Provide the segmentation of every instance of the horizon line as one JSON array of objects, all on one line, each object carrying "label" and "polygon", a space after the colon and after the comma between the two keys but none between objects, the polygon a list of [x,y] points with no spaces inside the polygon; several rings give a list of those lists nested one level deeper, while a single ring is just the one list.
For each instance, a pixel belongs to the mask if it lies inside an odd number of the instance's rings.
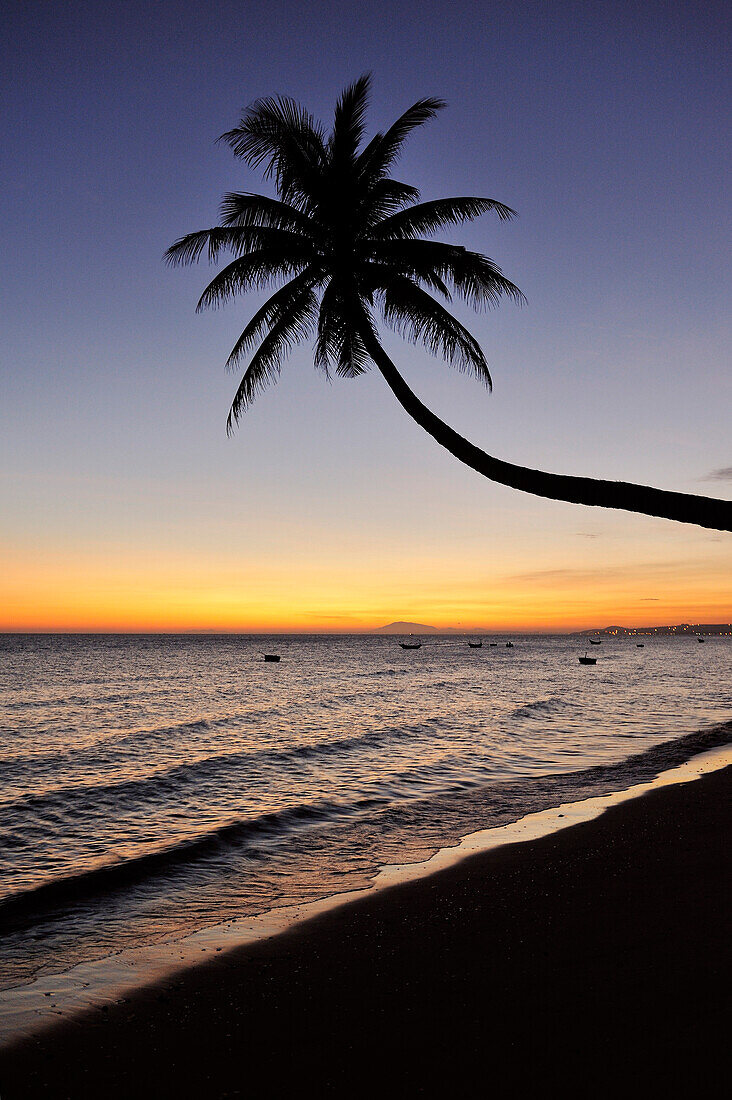
[{"label": "horizon line", "polygon": [[447,636],[462,635],[474,635],[497,636],[509,633],[519,635],[567,635],[616,629],[667,629],[684,626],[690,627],[725,626],[732,630],[732,623],[721,621],[714,622],[686,621],[682,623],[628,624],[617,622],[598,627],[588,626],[561,629],[557,628],[474,627],[461,630],[451,627],[430,627],[425,631],[388,631],[383,627],[346,630],[291,629],[285,630],[221,629],[216,628],[202,629],[53,629],[0,629],[0,636],[20,635],[25,636],[39,635],[44,636],[60,635],[77,636],[89,635],[168,636],[354,636],[379,636],[384,637],[414,634]]}]

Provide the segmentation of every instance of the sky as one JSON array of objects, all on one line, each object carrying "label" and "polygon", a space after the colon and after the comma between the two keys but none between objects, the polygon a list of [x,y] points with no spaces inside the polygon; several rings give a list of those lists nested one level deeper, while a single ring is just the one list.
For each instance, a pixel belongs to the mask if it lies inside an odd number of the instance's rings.
[{"label": "sky", "polygon": [[425,199],[471,193],[501,200],[520,212],[509,224],[486,215],[452,238],[492,257],[527,296],[527,303],[481,314],[455,310],[482,344],[494,378],[493,394],[418,348],[385,333],[385,346],[422,400],[457,430],[493,454],[528,466],[731,498],[732,468],[727,147],[729,23],[718,3],[436,3],[432,0],[178,3],[10,2],[5,18],[0,127],[0,246],[3,262],[0,430],[0,630],[86,630],[361,631],[399,619],[472,630],[556,630],[732,619],[731,537],[668,521],[542,500],[494,484],[456,462],[405,415],[376,370],[356,380],[322,378],[306,345],[290,356],[278,384],[257,399],[231,440],[224,426],[237,381],[223,367],[234,341],[261,299],[255,297],[197,316],[195,302],[212,273],[207,266],[166,269],[161,254],[181,234],[215,224],[224,191],[269,189],[216,139],[252,100],[269,95],[293,95],[328,123],[341,88],[365,71],[374,73],[370,131],[386,126],[419,96],[440,95],[449,107],[412,137],[399,164],[398,177],[419,186]]}]

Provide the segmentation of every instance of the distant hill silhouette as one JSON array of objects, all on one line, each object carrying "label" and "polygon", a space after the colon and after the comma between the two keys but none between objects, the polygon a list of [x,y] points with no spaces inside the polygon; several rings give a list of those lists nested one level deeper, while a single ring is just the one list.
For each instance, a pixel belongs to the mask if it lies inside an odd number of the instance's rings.
[{"label": "distant hill silhouette", "polygon": [[699,634],[718,635],[732,635],[732,623],[704,624],[698,623],[694,624],[684,623],[675,625],[626,627],[622,626],[612,626],[579,632],[583,635],[596,634],[625,636],[638,634],[673,635],[695,635]]},{"label": "distant hill silhouette", "polygon": [[436,633],[438,629],[433,626],[424,624],[402,621],[397,621],[375,629],[371,633],[390,634],[400,634],[417,632],[420,633]]},{"label": "distant hill silhouette", "polygon": [[465,632],[456,628],[437,628],[431,625],[402,621],[397,621],[375,629],[370,633],[383,634],[407,634],[414,633],[425,634],[429,633],[452,634],[460,634]]}]

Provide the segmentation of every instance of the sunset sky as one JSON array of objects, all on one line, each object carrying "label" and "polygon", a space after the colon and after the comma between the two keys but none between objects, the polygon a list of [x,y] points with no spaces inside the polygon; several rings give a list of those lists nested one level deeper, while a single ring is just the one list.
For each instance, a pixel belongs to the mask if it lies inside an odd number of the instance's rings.
[{"label": "sunset sky", "polygon": [[473,3],[249,0],[236,3],[16,3],[10,2],[2,69],[2,325],[0,630],[367,630],[398,619],[469,629],[540,630],[732,620],[732,538],[690,526],[542,500],[497,486],[461,465],[410,421],[375,370],[362,379],[325,381],[305,346],[291,356],[278,384],[258,399],[231,440],[224,427],[237,380],[223,370],[228,353],[259,297],[199,317],[193,311],[210,269],[168,270],[161,254],[181,234],[215,224],[224,191],[268,189],[215,140],[254,98],[291,94],[329,123],[338,92],[365,69],[374,73],[370,131],[388,124],[420,95],[442,95],[449,108],[412,138],[396,173],[429,198],[464,194],[489,195],[520,211],[508,224],[485,216],[454,239],[489,254],[524,291],[529,302],[480,315],[456,309],[487,352],[494,394],[389,334],[384,343],[421,399],[470,440],[502,458],[553,471],[627,480],[730,499],[732,471],[727,141],[729,36],[722,3]]}]

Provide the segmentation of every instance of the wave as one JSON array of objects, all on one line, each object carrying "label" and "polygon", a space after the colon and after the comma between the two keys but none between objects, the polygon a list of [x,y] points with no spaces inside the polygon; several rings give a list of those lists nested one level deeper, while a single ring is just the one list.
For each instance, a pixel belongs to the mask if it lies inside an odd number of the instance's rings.
[{"label": "wave", "polygon": [[178,795],[182,788],[219,778],[233,778],[232,769],[238,782],[242,779],[241,768],[280,766],[301,760],[317,761],[364,749],[378,748],[399,740],[420,736],[439,719],[432,717],[417,723],[383,728],[352,736],[313,743],[305,743],[282,749],[265,749],[219,754],[161,769],[146,776],[109,783],[79,784],[28,794],[0,806],[0,823],[5,816],[21,813],[38,815],[79,810],[88,815],[94,802],[104,811],[132,802],[154,802],[165,796]]},{"label": "wave", "polygon": [[[262,718],[275,716],[280,712],[276,706],[255,711],[245,712],[239,711],[211,718],[201,718],[135,730],[125,733],[115,731],[101,735],[99,739],[80,748],[67,748],[48,753],[28,753],[21,755],[15,753],[7,758],[0,757],[0,781],[16,775],[22,775],[39,764],[62,763],[72,760],[96,760],[112,751],[161,742],[166,743],[180,735],[195,734],[244,722],[257,721]],[[35,730],[35,736],[45,731]]]},{"label": "wave", "polygon": [[413,668],[384,668],[354,673],[354,678],[364,678],[369,679],[384,676],[405,676],[414,675]]},{"label": "wave", "polygon": [[581,774],[597,782],[599,787],[606,779],[615,779],[619,777],[630,782],[640,782],[661,772],[669,770],[683,763],[694,756],[729,743],[732,739],[732,721],[727,721],[668,741],[659,743],[647,749],[632,755],[617,763],[605,765],[596,765],[584,770]]},{"label": "wave", "polygon": [[533,718],[546,716],[567,709],[578,709],[578,705],[567,700],[559,696],[551,696],[551,697],[527,703],[516,709],[509,715],[513,718]]},{"label": "wave", "polygon": [[317,803],[304,803],[261,814],[253,818],[232,820],[206,832],[188,837],[168,847],[110,863],[106,863],[11,894],[0,900],[0,932],[11,931],[30,916],[37,918],[59,908],[98,898],[111,892],[140,884],[153,877],[164,876],[180,866],[213,857],[229,848],[236,847],[238,855],[257,854],[257,845],[301,829],[356,816],[385,803],[386,799],[371,796],[348,802],[325,801]]},{"label": "wave", "polygon": [[[156,886],[179,869],[187,871],[219,857],[235,854],[237,858],[256,859],[272,842],[310,828],[355,819],[367,820],[375,810],[381,831],[391,814],[403,815],[407,806],[399,807],[387,790],[382,793],[347,801],[304,802],[247,818],[234,819],[200,834],[189,836],[170,846],[111,863],[106,863],[14,893],[0,901],[0,931],[8,931],[72,905],[97,902],[111,893],[140,885]],[[729,743],[732,739],[732,721],[659,744],[617,762],[557,774],[488,782],[466,777],[454,780],[436,796],[410,798],[410,815],[433,817],[437,805],[450,805],[462,818],[467,810],[471,828],[482,827],[459,796],[472,789],[485,805],[489,804],[513,821],[531,810],[532,798],[541,791],[547,805],[589,797],[605,790],[621,789],[647,780],[707,750]],[[439,813],[433,824],[438,827],[443,815]]]}]

